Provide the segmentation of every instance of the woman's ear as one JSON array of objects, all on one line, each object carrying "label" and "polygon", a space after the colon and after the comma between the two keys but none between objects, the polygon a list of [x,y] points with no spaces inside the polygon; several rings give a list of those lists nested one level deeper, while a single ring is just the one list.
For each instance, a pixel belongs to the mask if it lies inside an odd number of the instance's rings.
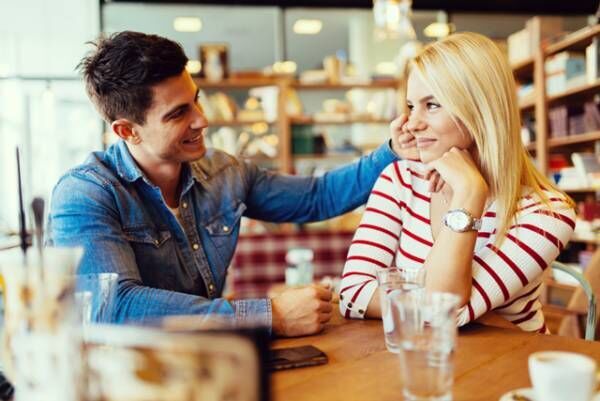
[{"label": "woman's ear", "polygon": [[117,119],[111,123],[111,128],[114,133],[122,139],[129,143],[134,144],[139,144],[141,140],[139,136],[135,131],[133,124],[127,119]]}]

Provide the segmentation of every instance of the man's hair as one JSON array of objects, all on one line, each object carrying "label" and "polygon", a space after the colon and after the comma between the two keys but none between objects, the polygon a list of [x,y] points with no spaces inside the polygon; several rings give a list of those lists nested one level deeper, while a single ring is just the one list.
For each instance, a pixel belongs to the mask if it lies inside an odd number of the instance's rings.
[{"label": "man's hair", "polygon": [[77,67],[82,73],[88,95],[104,119],[109,123],[119,118],[126,118],[137,124],[145,124],[146,114],[152,103],[152,86],[169,78],[180,75],[186,66],[188,59],[180,44],[160,36],[128,31],[123,31],[107,37],[101,37],[95,42],[90,43],[95,46],[95,50],[82,59]]}]

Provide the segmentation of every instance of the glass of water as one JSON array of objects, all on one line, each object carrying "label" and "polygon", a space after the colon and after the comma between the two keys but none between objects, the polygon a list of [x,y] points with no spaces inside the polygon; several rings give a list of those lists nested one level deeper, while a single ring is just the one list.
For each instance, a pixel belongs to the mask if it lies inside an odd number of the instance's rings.
[{"label": "glass of water", "polygon": [[391,314],[389,294],[393,291],[405,292],[424,289],[425,285],[425,269],[418,267],[390,267],[386,268],[379,268],[376,272],[379,289],[381,310],[386,347],[390,352],[399,353],[394,322]]},{"label": "glass of water", "polygon": [[75,300],[81,322],[85,325],[92,323],[109,323],[113,322],[118,278],[118,273],[92,273],[90,274],[80,274],[76,275],[76,283]]},{"label": "glass of water", "polygon": [[397,327],[399,345],[404,399],[411,401],[452,401],[453,369],[453,355],[456,342],[456,317],[459,298],[455,294],[437,292],[427,294],[425,291],[411,292],[393,291],[389,295],[393,320]]}]

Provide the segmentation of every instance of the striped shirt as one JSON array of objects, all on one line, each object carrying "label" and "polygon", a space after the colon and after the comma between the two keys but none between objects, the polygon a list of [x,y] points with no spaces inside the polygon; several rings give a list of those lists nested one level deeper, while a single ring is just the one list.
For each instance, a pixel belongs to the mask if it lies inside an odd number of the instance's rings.
[{"label": "striped shirt", "polygon": [[[575,224],[575,212],[555,194],[548,193],[552,209],[534,196],[522,196],[516,216],[499,248],[494,245],[496,230],[500,223],[496,217],[496,202],[492,203],[484,212],[474,249],[472,269],[472,288],[470,300],[458,312],[458,325],[461,326],[493,310],[525,331],[546,332],[539,296],[543,270],[555,259],[571,237]],[[428,181],[424,177],[426,166],[419,162],[403,160],[391,164],[384,170],[373,188],[360,224],[354,236],[343,272],[340,290],[340,311],[347,318],[362,318],[377,287],[375,272],[377,268],[395,265],[422,267],[434,243],[431,227],[430,214],[431,194]]]}]

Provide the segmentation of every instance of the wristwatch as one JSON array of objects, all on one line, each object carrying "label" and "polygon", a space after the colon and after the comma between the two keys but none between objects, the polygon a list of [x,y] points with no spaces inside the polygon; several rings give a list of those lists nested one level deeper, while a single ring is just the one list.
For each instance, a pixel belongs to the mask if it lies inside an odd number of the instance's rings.
[{"label": "wristwatch", "polygon": [[456,232],[478,231],[481,227],[481,222],[482,222],[480,218],[475,218],[466,210],[461,208],[447,211],[443,218],[444,224],[452,230]]}]

